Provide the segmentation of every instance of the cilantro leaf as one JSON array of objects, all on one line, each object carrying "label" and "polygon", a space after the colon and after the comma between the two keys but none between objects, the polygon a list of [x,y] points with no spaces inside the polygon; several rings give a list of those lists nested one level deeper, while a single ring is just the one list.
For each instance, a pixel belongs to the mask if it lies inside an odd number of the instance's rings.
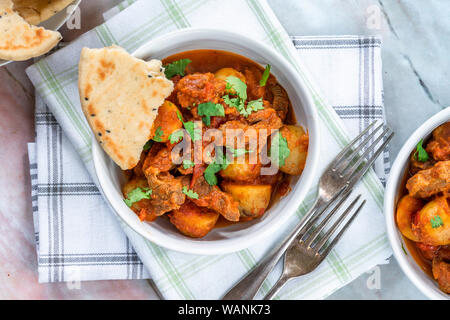
[{"label": "cilantro leaf", "polygon": [[254,150],[239,149],[227,148],[232,154],[235,158],[239,157],[245,154],[252,153],[253,151]]},{"label": "cilantro leaf", "polygon": [[180,130],[177,130],[170,135],[169,138],[171,144],[175,144],[182,140],[184,136],[184,134],[183,130],[179,129]]},{"label": "cilantro leaf", "polygon": [[146,141],[148,142],[144,145],[143,150],[146,151],[150,150],[153,144],[153,141],[152,140],[148,140],[150,141]]},{"label": "cilantro leaf", "polygon": [[427,152],[423,147],[423,139],[417,144],[416,151],[416,156],[417,160],[421,162],[425,162],[429,160],[429,156]]},{"label": "cilantro leaf", "polygon": [[216,175],[219,171],[224,170],[228,167],[228,162],[226,157],[220,149],[216,149],[216,153],[215,160],[209,164],[204,173],[204,177],[208,184],[213,185],[211,186],[217,185],[218,181]]},{"label": "cilantro leaf", "polygon": [[177,75],[185,76],[185,70],[188,64],[192,62],[190,59],[182,59],[177,61],[176,61],[165,66],[165,74],[168,80]]},{"label": "cilantro leaf", "polygon": [[228,95],[224,96],[223,95],[224,102],[231,107],[232,107],[236,108],[239,112],[245,107],[240,98],[230,98],[230,96]]},{"label": "cilantro leaf", "polygon": [[152,190],[148,188],[139,188],[139,187],[129,192],[126,199],[124,199],[124,202],[128,205],[126,206],[130,207],[135,203],[143,199],[149,199],[152,194]]},{"label": "cilantro leaf", "polygon": [[185,186],[184,186],[182,190],[183,193],[188,197],[192,199],[199,199],[199,194],[195,192],[194,191],[189,189]]},{"label": "cilantro leaf", "polygon": [[272,143],[270,153],[270,157],[272,161],[280,167],[284,166],[285,162],[285,160],[289,157],[290,153],[290,151],[286,138],[283,137],[279,131],[273,136]]},{"label": "cilantro leaf", "polygon": [[183,122],[183,119],[181,113],[177,110],[176,109],[177,116],[180,121]]},{"label": "cilantro leaf", "polygon": [[224,117],[225,116],[225,112],[223,107],[221,104],[217,104],[210,102],[206,102],[208,103],[203,103],[198,105],[198,113],[199,115],[204,117],[203,120],[206,126],[210,126],[211,122],[211,116],[220,116]]},{"label": "cilantro leaf", "polygon": [[216,185],[217,185],[218,181],[216,175],[221,169],[222,171],[222,165],[212,162],[212,163],[208,165],[208,166],[204,172],[204,177],[208,184],[213,186]]},{"label": "cilantro leaf", "polygon": [[201,139],[201,130],[198,128],[196,123],[191,121],[187,122],[185,122],[183,123],[186,130],[189,134],[191,138],[193,141],[197,141]]},{"label": "cilantro leaf", "polygon": [[156,130],[155,134],[153,138],[154,141],[158,142],[162,142],[161,136],[162,137],[164,133],[163,134],[162,128],[160,125]]},{"label": "cilantro leaf", "polygon": [[184,159],[183,162],[183,167],[184,169],[188,169],[195,166],[195,163],[190,159]]},{"label": "cilantro leaf", "polygon": [[231,76],[226,79],[227,85],[227,89],[233,89],[236,91],[236,95],[243,101],[247,100],[247,85],[240,79],[236,77],[232,76]]},{"label": "cilantro leaf", "polygon": [[433,229],[438,228],[444,225],[442,218],[438,215],[435,216],[435,217],[430,220],[431,224],[431,225]]},{"label": "cilantro leaf", "polygon": [[266,85],[268,79],[269,79],[271,67],[269,63],[266,67],[261,79],[259,85],[262,87]]},{"label": "cilantro leaf", "polygon": [[261,97],[260,99],[256,100],[255,100],[248,102],[247,107],[245,111],[246,111],[247,116],[251,114],[253,112],[255,112],[259,110],[263,110],[264,109],[263,105],[263,101]]}]

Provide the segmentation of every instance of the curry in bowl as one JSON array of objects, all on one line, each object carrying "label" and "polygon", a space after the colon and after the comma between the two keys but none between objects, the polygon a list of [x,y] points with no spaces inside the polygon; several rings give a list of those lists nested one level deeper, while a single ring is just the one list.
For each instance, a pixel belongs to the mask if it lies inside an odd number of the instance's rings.
[{"label": "curry in bowl", "polygon": [[270,65],[264,67],[240,55],[218,50],[196,50],[176,54],[163,60],[165,76],[174,83],[174,90],[159,109],[150,133],[150,139],[143,149],[138,164],[130,170],[126,170],[127,182],[123,187],[124,202],[139,216],[140,220],[149,222],[163,218],[167,219],[184,235],[196,238],[203,237],[214,228],[260,218],[273,203],[290,191],[290,177],[300,175],[304,169],[307,156],[309,135],[296,121],[289,98],[285,90],[270,72]]},{"label": "curry in bowl", "polygon": [[420,141],[415,151],[411,154],[408,171],[404,179],[402,195],[397,205],[396,216],[397,225],[405,240],[406,245],[416,261],[423,270],[437,281],[441,290],[446,293],[450,293],[450,178],[450,121],[435,129],[429,141]]}]

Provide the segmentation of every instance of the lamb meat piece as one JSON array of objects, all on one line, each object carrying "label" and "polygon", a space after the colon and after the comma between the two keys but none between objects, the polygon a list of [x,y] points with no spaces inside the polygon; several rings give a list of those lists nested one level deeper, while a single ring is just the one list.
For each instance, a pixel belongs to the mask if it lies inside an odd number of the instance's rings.
[{"label": "lamb meat piece", "polygon": [[442,246],[437,255],[433,260],[432,265],[432,272],[434,277],[437,281],[441,290],[446,293],[450,293],[450,246]]},{"label": "lamb meat piece", "polygon": [[199,195],[199,199],[191,199],[197,206],[201,207],[205,207],[213,210],[219,213],[226,219],[230,221],[239,221],[240,213],[238,208],[238,204],[231,196],[226,193],[222,191],[216,186],[212,186],[208,184],[202,175],[196,179],[194,184],[192,187],[193,191]]},{"label": "lamb meat piece", "polygon": [[195,74],[188,75],[184,77],[176,84],[175,89],[179,104],[184,108],[193,107],[199,104],[211,101],[211,102],[218,103],[220,98],[224,95],[226,85],[225,81],[221,80],[215,78],[214,74],[210,73],[193,73]]},{"label": "lamb meat piece", "polygon": [[434,159],[438,161],[445,161],[450,160],[450,121],[436,128],[433,132],[433,140],[429,142],[426,148],[427,152],[431,153]]},{"label": "lamb meat piece", "polygon": [[422,170],[417,173],[407,181],[406,187],[408,190],[410,195],[417,198],[428,198],[433,195],[440,193],[448,193],[450,190],[450,161],[440,161],[431,168],[430,169]]},{"label": "lamb meat piece", "polygon": [[148,174],[146,175],[149,187],[152,191],[151,203],[154,215],[159,216],[176,209],[179,209],[186,199],[185,195],[182,190],[186,183],[189,183],[189,178],[185,176],[176,178],[166,171],[158,174]]},{"label": "lamb meat piece", "polygon": [[163,145],[159,144],[153,146],[146,156],[141,169],[145,174],[147,176],[151,174],[155,175],[161,172],[165,172],[169,171],[174,168],[174,165],[171,157],[172,147],[167,147]]}]

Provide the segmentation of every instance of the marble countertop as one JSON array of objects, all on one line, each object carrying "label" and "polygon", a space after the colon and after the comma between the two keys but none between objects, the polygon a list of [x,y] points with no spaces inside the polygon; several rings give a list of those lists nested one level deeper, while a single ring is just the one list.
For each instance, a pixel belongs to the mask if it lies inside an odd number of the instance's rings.
[{"label": "marble countertop", "polygon": [[[299,0],[267,0],[290,35],[379,35],[382,39],[384,94],[387,122],[397,133],[390,147],[392,161],[407,138],[418,126],[431,116],[450,104],[450,60],[447,55],[450,50],[450,2],[445,0],[414,1],[400,0],[317,0],[313,1]],[[157,299],[156,294],[146,280],[127,281],[96,281],[82,283],[80,288],[73,288],[65,283],[49,284],[38,284],[31,205],[26,143],[34,140],[34,94],[32,86],[23,71],[31,62],[19,62],[0,67],[0,189],[9,191],[0,193],[0,299]],[[377,267],[331,295],[328,299],[421,299],[425,298],[404,275],[393,257],[389,264]],[[119,0],[99,0],[95,1],[81,1],[82,25],[81,30],[62,29],[65,41],[69,41],[102,22],[102,12],[122,1]]]}]

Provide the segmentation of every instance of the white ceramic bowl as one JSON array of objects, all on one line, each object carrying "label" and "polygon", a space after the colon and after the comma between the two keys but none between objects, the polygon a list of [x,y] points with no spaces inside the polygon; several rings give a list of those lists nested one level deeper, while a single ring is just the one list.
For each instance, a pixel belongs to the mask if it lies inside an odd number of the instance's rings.
[{"label": "white ceramic bowl", "polygon": [[408,277],[420,290],[425,295],[431,299],[450,299],[450,295],[444,293],[439,289],[438,284],[425,273],[417,264],[405,244],[401,234],[396,225],[395,216],[396,205],[399,199],[402,181],[408,165],[410,155],[420,140],[425,139],[430,135],[435,128],[444,123],[450,121],[450,107],[447,107],[427,121],[415,131],[403,146],[393,164],[390,174],[385,193],[384,209],[388,235],[395,257],[403,270]]},{"label": "white ceramic bowl", "polygon": [[111,206],[121,219],[139,234],[158,245],[177,251],[194,254],[211,255],[228,253],[240,250],[262,241],[275,233],[298,208],[310,187],[316,171],[316,165],[319,160],[319,136],[318,117],[312,99],[306,90],[303,82],[292,66],[278,53],[264,44],[235,33],[209,29],[186,29],[168,34],[151,41],[136,51],[134,56],[147,60],[152,58],[161,59],[177,53],[197,49],[216,49],[237,53],[263,65],[270,63],[272,67],[272,72],[282,86],[287,90],[299,123],[309,131],[310,137],[309,153],[303,174],[292,182],[292,191],[267,211],[263,217],[253,221],[240,223],[222,228],[215,228],[206,237],[199,239],[193,239],[183,235],[166,219],[161,218],[151,223],[144,223],[124,204],[121,189],[124,181],[122,172],[103,151],[93,136],[93,158],[97,175],[104,195]]},{"label": "white ceramic bowl", "polygon": [[[38,25],[41,26],[49,30],[55,30],[53,31],[59,30],[62,26],[69,18],[75,10],[79,5],[81,1],[82,0],[74,0],[70,5],[47,20]],[[2,60],[0,58],[0,67],[10,63],[14,61]]]}]

